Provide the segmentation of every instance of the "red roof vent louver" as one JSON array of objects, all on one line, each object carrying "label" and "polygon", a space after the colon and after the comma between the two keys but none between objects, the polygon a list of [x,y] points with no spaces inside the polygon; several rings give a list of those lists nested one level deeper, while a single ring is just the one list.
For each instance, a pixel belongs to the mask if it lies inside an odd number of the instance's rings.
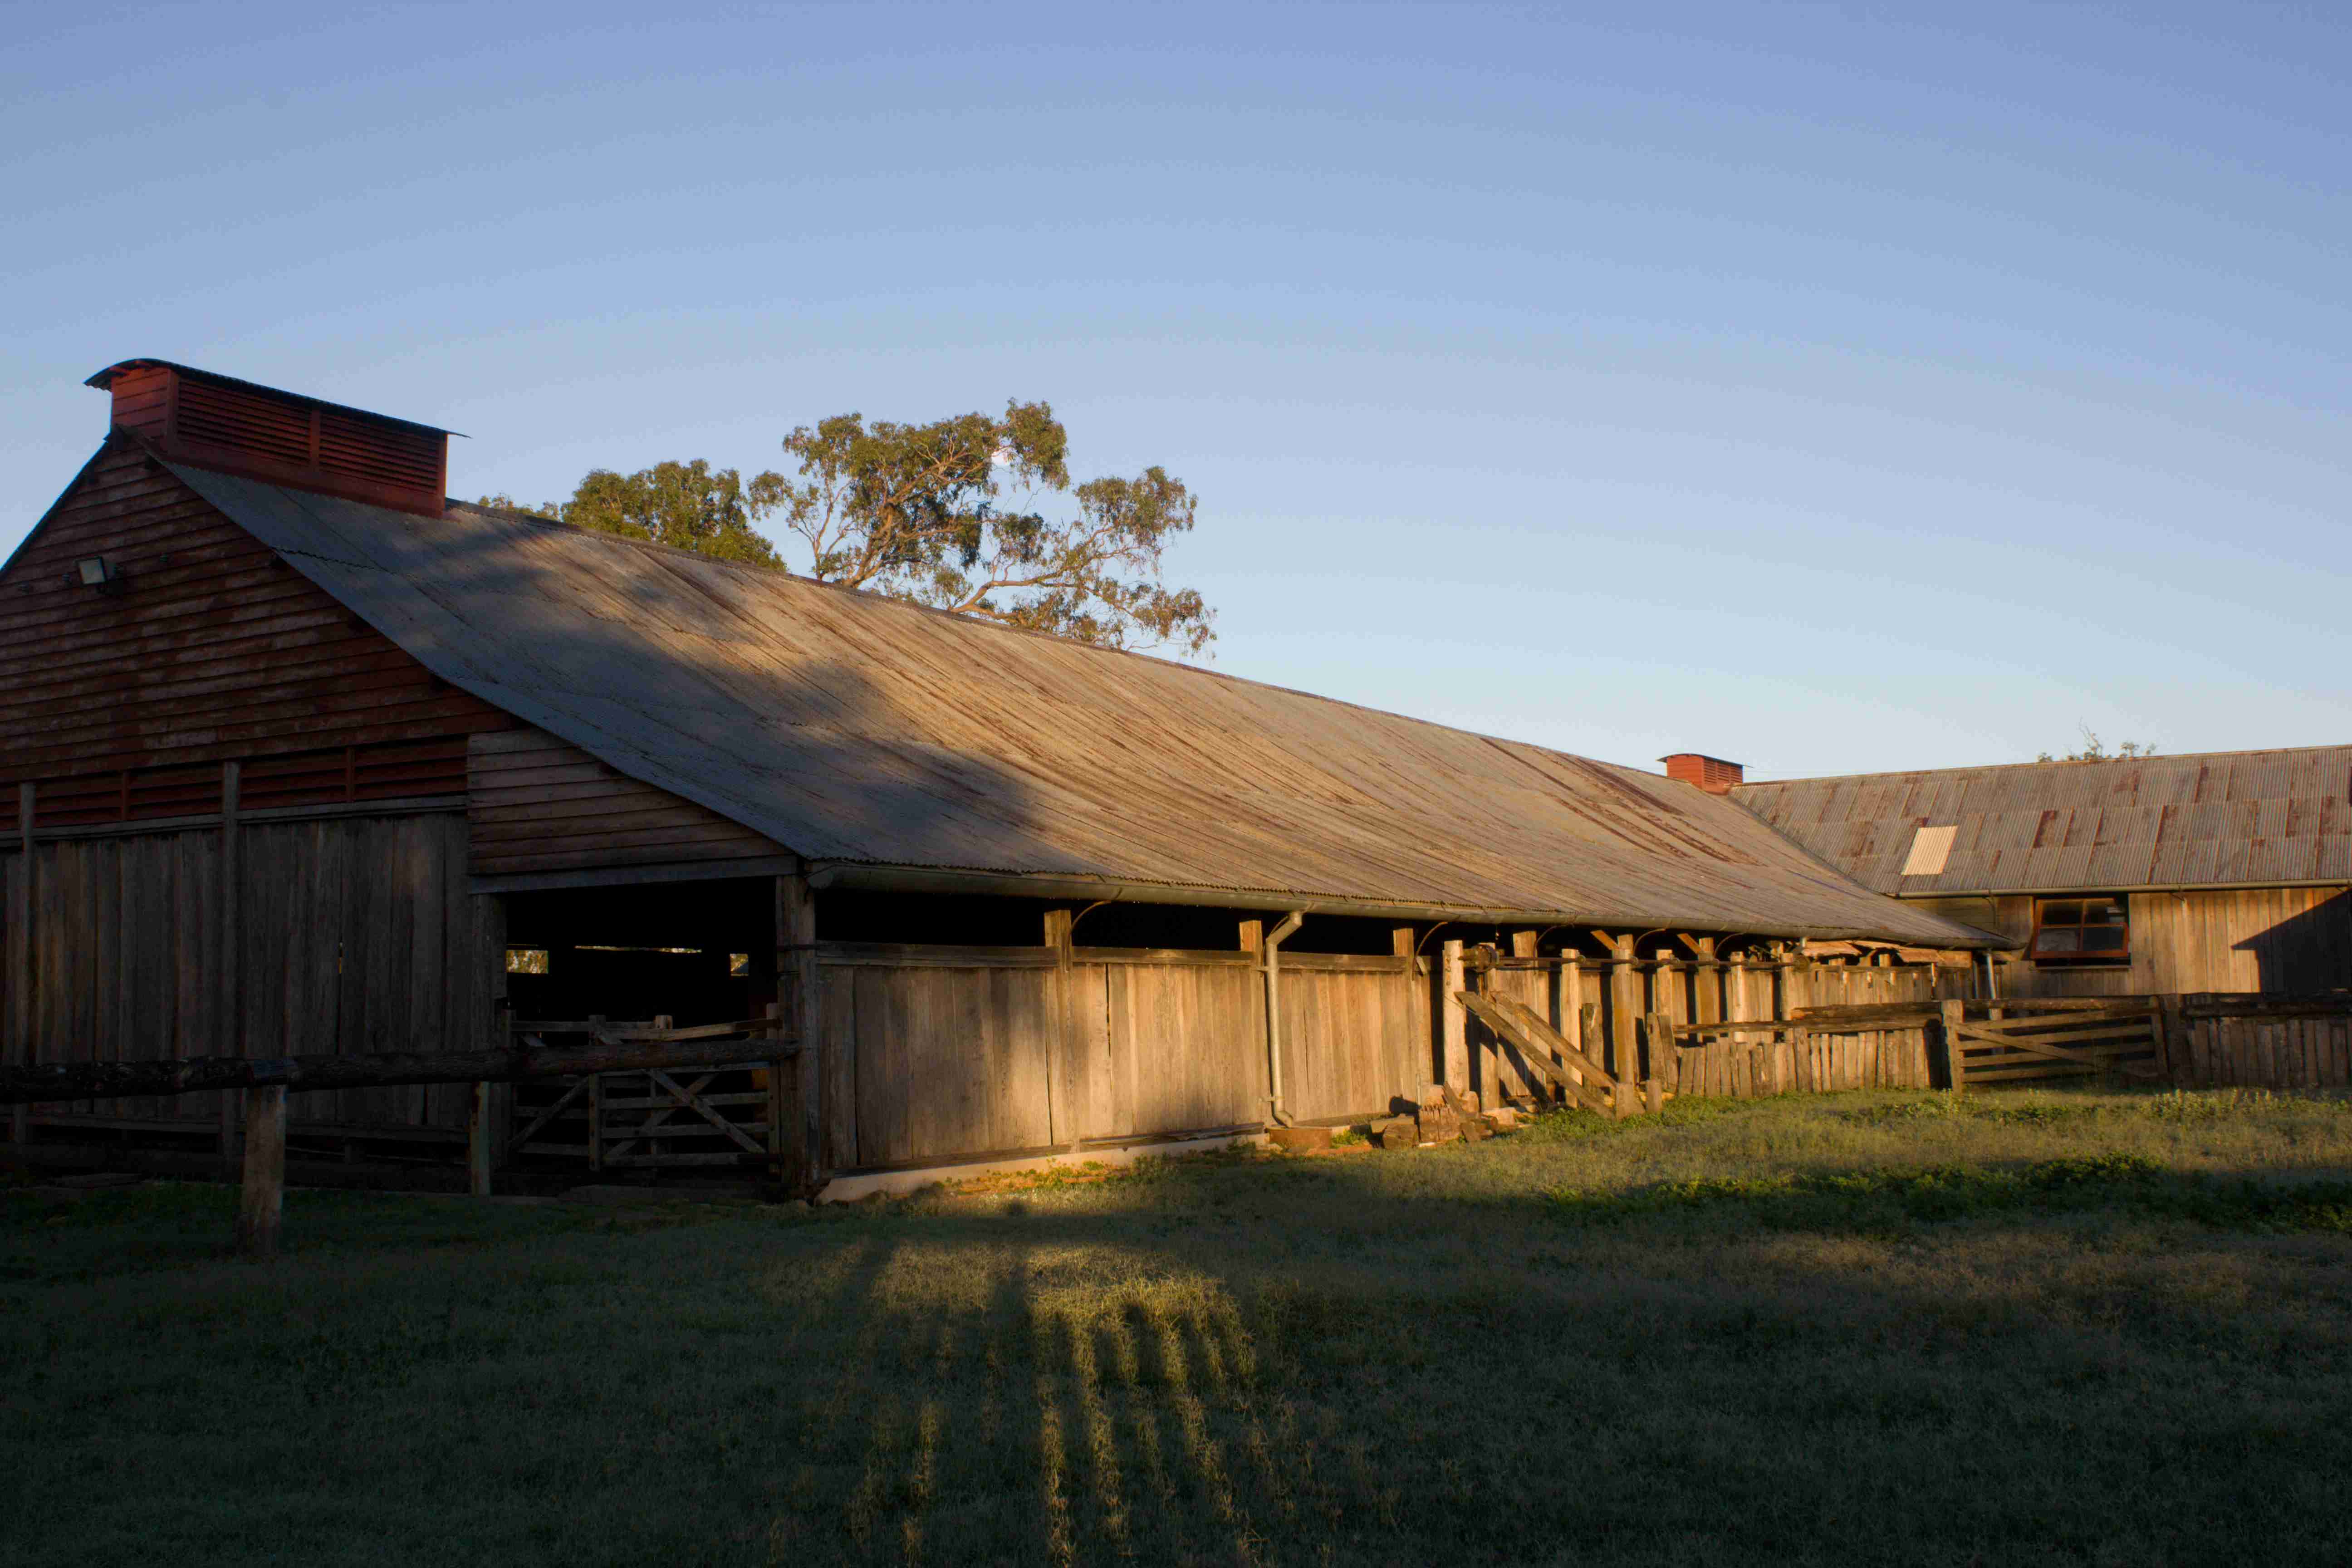
[{"label": "red roof vent louver", "polygon": [[142,359],[121,362],[89,377],[88,384],[111,392],[111,425],[135,432],[167,458],[202,467],[437,517],[444,510],[448,431],[319,400],[162,361]]},{"label": "red roof vent louver", "polygon": [[1690,784],[1709,793],[1722,795],[1744,782],[1744,764],[1703,754],[1687,752],[1672,754],[1659,759],[1665,766],[1669,780]]}]

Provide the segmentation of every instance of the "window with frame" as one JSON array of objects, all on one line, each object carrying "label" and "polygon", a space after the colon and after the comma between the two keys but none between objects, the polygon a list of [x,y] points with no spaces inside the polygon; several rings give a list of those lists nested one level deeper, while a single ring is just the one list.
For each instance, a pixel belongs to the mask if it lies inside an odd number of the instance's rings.
[{"label": "window with frame", "polygon": [[2125,901],[2120,896],[2036,900],[2035,926],[2031,953],[2033,962],[2044,964],[2118,964],[2129,963],[2129,930]]}]

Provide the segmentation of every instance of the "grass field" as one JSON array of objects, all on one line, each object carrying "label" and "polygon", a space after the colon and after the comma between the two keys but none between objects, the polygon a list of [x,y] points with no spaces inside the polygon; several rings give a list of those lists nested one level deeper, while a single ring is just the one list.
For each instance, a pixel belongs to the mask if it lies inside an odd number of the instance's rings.
[{"label": "grass field", "polygon": [[6,1411],[0,1562],[35,1563],[2313,1563],[2352,1560],[2352,1104],[2259,1095],[1844,1095],[1678,1109],[1620,1126],[1568,1115],[1480,1146],[1313,1158],[1218,1158],[819,1211],[684,1204],[641,1210],[310,1193],[289,1196],[289,1258],[268,1268],[224,1260],[228,1191],[159,1184],[58,1206],[21,1192],[0,1202]]}]

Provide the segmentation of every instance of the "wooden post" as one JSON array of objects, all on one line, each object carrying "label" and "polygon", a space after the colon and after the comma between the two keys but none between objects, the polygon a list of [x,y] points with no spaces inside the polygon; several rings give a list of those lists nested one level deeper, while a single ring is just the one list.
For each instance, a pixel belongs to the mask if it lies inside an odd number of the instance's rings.
[{"label": "wooden post", "polygon": [[494,1085],[487,1080],[473,1084],[468,1120],[468,1172],[470,1194],[486,1197],[492,1194]]},{"label": "wooden post", "polygon": [[[1780,1018],[1788,1019],[1798,1010],[1811,1005],[1810,966],[1803,955],[1801,943],[1792,942],[1782,948],[1779,1006]],[[1787,1031],[1790,1067],[1795,1089],[1802,1093],[1817,1090],[1819,1087],[1811,1067],[1810,1032],[1800,1023]]]},{"label": "wooden post", "polygon": [[1958,1091],[1964,1088],[1964,1069],[1959,1029],[1964,1018],[1965,1004],[1958,1000],[1947,1000],[1940,1004],[1941,1029],[1948,1063],[1948,1073],[1950,1089]]},{"label": "wooden post", "polygon": [[[786,1118],[790,1102],[783,1089],[789,1058],[780,1056],[765,1063],[767,1095],[767,1148],[772,1177],[781,1184],[789,1179],[787,1169]],[[766,1005],[765,1016],[770,1022],[772,1034],[781,1035],[786,1027],[782,1005],[773,1001]]]},{"label": "wooden post", "polygon": [[[1537,1079],[1524,1064],[1514,1068],[1510,1061],[1510,1047],[1491,1034],[1485,1058],[1491,1066],[1488,1078],[1495,1099],[1486,1108],[1500,1104],[1504,1096],[1534,1100],[1549,1099],[1549,1085]],[[1534,930],[1518,930],[1510,933],[1510,951],[1516,959],[1537,959],[1539,932]],[[1537,1011],[1549,1018],[1549,1002],[1548,995]],[[1549,990],[1549,974],[1538,972]]]},{"label": "wooden post", "polygon": [[[215,1054],[243,1057],[241,903],[240,812],[241,763],[232,761],[223,763],[216,963]],[[225,1176],[237,1151],[237,1096],[223,1091],[218,1101],[217,1151]]]},{"label": "wooden post", "polygon": [[803,871],[776,878],[776,938],[780,996],[786,997],[785,1016],[798,1043],[796,1060],[802,1118],[798,1184],[805,1196],[813,1198],[826,1178],[824,1142],[826,1108],[823,1100],[826,1045],[822,1036],[818,980],[815,896]]},{"label": "wooden post", "polygon": [[[1080,1151],[1086,1120],[1087,1080],[1078,1044],[1081,1036],[1073,1015],[1075,986],[1073,946],[1075,910],[1058,908],[1044,912],[1044,944],[1056,954],[1056,970],[1052,990],[1052,1038],[1049,1044],[1047,1083],[1049,1141],[1076,1154]],[[1263,1026],[1261,1022],[1260,1059],[1264,1059]]]},{"label": "wooden post", "polygon": [[[2180,1014],[2181,997],[2178,994],[2160,994],[2155,998],[2151,1020],[2157,1046],[2156,1067],[2163,1081],[2177,1087],[2186,1082],[2187,1052],[2183,1047]],[[2322,1073],[2322,1082],[2334,1082],[2333,1073]]]},{"label": "wooden post", "polygon": [[[7,1062],[16,1066],[32,1066],[35,1020],[35,946],[32,929],[33,892],[37,862],[33,837],[37,799],[35,784],[26,781],[18,785],[17,831],[19,870],[10,888],[11,905],[8,916],[8,944],[13,962],[9,984],[11,1015]],[[11,1140],[21,1160],[29,1143],[31,1107],[20,1104],[11,1109]]]},{"label": "wooden post", "polygon": [[1618,1113],[1622,1117],[1635,1111],[1639,1066],[1635,1019],[1641,1010],[1637,994],[1639,981],[1633,968],[1634,938],[1631,936],[1606,937],[1612,949],[1609,983],[1612,1047],[1612,1058],[1605,1064],[1618,1084]]},{"label": "wooden post", "polygon": [[[487,1004],[484,1046],[490,1048],[509,1048],[513,1046],[505,951],[505,901],[498,895],[476,895],[472,906],[477,963],[486,967],[479,996]],[[474,1195],[491,1195],[494,1173],[506,1163],[511,1089],[504,1084],[485,1080],[474,1084],[468,1123],[469,1189]]]},{"label": "wooden post", "polygon": [[[1750,1017],[1746,953],[1743,947],[1728,962],[1725,984],[1725,1022],[1741,1022]],[[1735,1033],[1728,1037],[1735,1062],[1735,1092],[1743,1092],[1748,1097],[1759,1097],[1768,1092],[1764,1075],[1758,1071],[1756,1056],[1745,1033]]]},{"label": "wooden post", "polygon": [[1458,940],[1447,940],[1441,945],[1441,1006],[1444,1085],[1463,1092],[1471,1087],[1465,1010],[1456,999],[1458,993],[1466,988],[1466,971],[1464,960],[1464,943]]},{"label": "wooden post", "polygon": [[[604,1139],[604,1134],[602,1096],[602,1074],[590,1074],[587,1097],[588,1135],[588,1164],[592,1172],[602,1172]],[[593,1026],[605,1022],[606,1015],[591,1014],[587,1021]]]},{"label": "wooden post", "polygon": [[[1723,1021],[1723,967],[1717,957],[1717,939],[1710,935],[1690,939],[1695,951],[1692,1023],[1703,1026]],[[1706,1093],[1735,1097],[1742,1088],[1741,1054],[1736,1037],[1702,1035],[1702,1061],[1707,1064],[1704,1087]]]},{"label": "wooden post", "polygon": [[1662,1009],[1648,1014],[1647,1029],[1650,1059],[1648,1073],[1643,1085],[1646,1109],[1653,1115],[1663,1110],[1664,1076],[1672,1070],[1676,1054],[1671,1016]]},{"label": "wooden post", "polygon": [[286,1090],[282,1086],[245,1090],[245,1142],[236,1234],[236,1251],[242,1256],[265,1260],[274,1258],[278,1249],[283,1203],[286,1112]]}]

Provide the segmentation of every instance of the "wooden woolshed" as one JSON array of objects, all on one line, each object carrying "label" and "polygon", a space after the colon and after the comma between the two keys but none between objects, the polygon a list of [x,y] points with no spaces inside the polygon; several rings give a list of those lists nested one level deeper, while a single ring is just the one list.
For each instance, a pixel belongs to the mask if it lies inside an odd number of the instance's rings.
[{"label": "wooden woolshed", "polygon": [[[1810,937],[1966,948],[1989,939],[1935,909],[1875,892],[1774,830],[1701,771],[1687,782],[1431,724],[1179,664],[1036,637],[809,581],[446,500],[445,432],[159,361],[131,360],[90,378],[111,402],[106,437],[0,573],[0,857],[5,863],[5,1044],[15,1063],[465,1048],[542,1020],[714,1030],[773,1016],[793,1066],[518,1085],[501,1100],[499,1163],[520,1172],[777,1164],[802,1182],[1362,1118],[1437,1079],[1497,1096],[1541,1089],[1455,1003],[1466,954],[1505,953],[1539,980],[1530,1003],[1633,1072],[1637,1015],[1772,1005],[1773,965]],[[296,1157],[454,1165],[472,1096],[452,1085],[296,1093],[289,1130]],[[32,1150],[100,1138],[217,1157],[240,1136],[229,1096],[194,1095],[16,1109],[13,1136]]]},{"label": "wooden woolshed", "polygon": [[2321,994],[2352,988],[2352,745],[1926,771],[1740,784],[1729,795],[1768,824],[1864,886],[2005,939],[1993,978],[1997,994],[2017,997],[2168,994]]}]

